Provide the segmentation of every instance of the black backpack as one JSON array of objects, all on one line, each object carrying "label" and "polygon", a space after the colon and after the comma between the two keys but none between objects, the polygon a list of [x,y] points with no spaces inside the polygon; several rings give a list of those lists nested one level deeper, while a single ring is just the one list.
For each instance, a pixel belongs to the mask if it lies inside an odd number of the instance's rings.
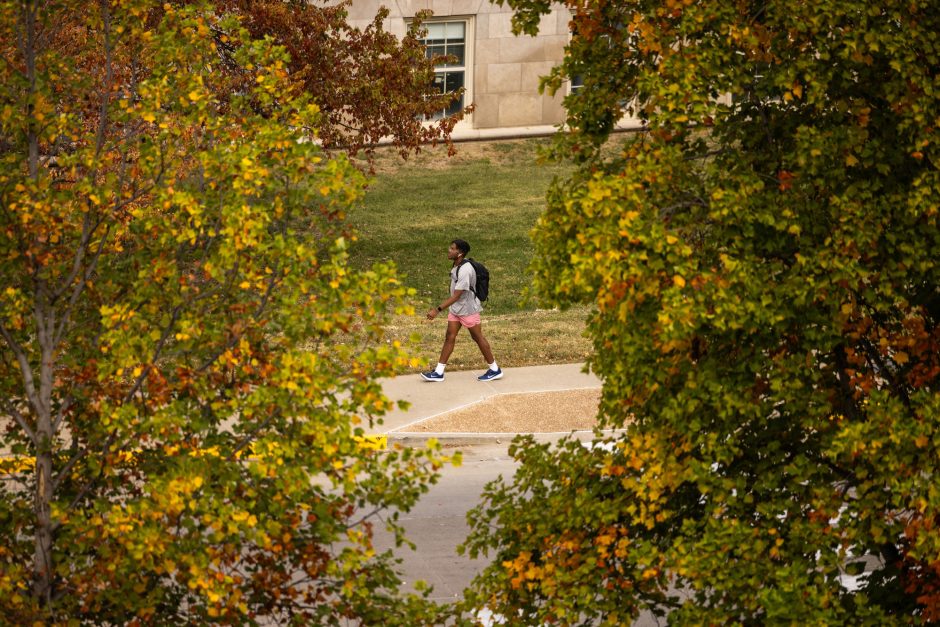
[{"label": "black backpack", "polygon": [[489,287],[489,279],[490,277],[488,269],[482,264],[471,258],[467,258],[458,266],[457,273],[459,276],[459,268],[465,263],[470,263],[476,274],[476,282],[475,286],[471,286],[471,290],[481,302],[486,301],[488,297]]}]

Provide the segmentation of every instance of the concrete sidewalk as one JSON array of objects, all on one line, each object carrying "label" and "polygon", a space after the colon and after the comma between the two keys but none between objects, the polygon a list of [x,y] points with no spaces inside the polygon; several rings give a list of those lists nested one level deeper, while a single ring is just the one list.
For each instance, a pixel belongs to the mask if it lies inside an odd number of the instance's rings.
[{"label": "concrete sidewalk", "polygon": [[422,421],[490,399],[499,395],[601,388],[601,381],[597,376],[584,372],[584,363],[513,368],[503,368],[504,378],[495,381],[481,382],[476,379],[484,370],[446,372],[444,382],[426,382],[416,373],[382,380],[383,391],[391,400],[407,400],[411,405],[407,411],[395,409],[383,417],[383,425],[377,425],[374,432],[388,435],[390,440],[403,441],[417,439],[422,441],[432,437],[465,443],[490,440],[497,436],[505,438],[506,434],[477,434],[409,433]]}]

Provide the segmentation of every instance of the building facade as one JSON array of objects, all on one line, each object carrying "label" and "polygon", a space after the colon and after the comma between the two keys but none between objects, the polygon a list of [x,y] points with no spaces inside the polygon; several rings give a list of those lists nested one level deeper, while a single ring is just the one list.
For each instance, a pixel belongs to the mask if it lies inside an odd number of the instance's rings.
[{"label": "building facade", "polygon": [[364,27],[373,20],[380,6],[385,5],[391,11],[384,28],[402,38],[415,14],[423,10],[432,10],[434,16],[425,22],[428,32],[425,42],[432,53],[453,55],[457,62],[438,67],[435,83],[444,92],[465,86],[464,105],[474,103],[475,111],[457,126],[454,133],[455,139],[541,134],[550,132],[566,119],[562,100],[571,87],[561,90],[553,96],[538,93],[539,79],[563,59],[565,46],[569,38],[569,12],[560,5],[543,19],[538,37],[512,35],[512,9],[495,5],[488,0],[353,0],[349,10],[349,21],[353,26]]}]

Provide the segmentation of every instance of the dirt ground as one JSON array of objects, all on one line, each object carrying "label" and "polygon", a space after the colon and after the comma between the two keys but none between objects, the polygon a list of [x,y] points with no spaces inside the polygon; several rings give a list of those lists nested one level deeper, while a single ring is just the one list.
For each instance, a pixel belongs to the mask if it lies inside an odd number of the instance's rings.
[{"label": "dirt ground", "polygon": [[537,147],[549,145],[551,139],[543,137],[482,141],[454,142],[454,154],[448,155],[447,145],[432,146],[428,145],[422,146],[418,154],[411,153],[404,161],[394,147],[386,146],[377,148],[374,153],[375,159],[373,166],[376,173],[395,172],[402,168],[415,167],[434,169],[444,169],[463,163],[467,163],[484,159],[494,163],[512,163],[519,159],[536,159]]},{"label": "dirt ground", "polygon": [[574,430],[591,430],[596,423],[596,415],[600,399],[600,388],[557,392],[547,392],[499,395],[468,407],[435,417],[409,427],[409,433],[534,433],[567,432]]}]

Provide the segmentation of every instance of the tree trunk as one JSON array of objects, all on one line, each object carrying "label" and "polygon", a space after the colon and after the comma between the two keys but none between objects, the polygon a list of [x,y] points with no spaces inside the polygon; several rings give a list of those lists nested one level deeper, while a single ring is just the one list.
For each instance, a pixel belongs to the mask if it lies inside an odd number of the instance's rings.
[{"label": "tree trunk", "polygon": [[[38,391],[30,399],[36,425],[34,446],[36,453],[34,502],[35,528],[35,542],[33,572],[33,590],[35,596],[44,607],[50,607],[53,594],[54,565],[53,560],[53,525],[51,507],[53,495],[53,470],[54,438],[52,416],[53,362],[55,354],[53,344],[55,340],[53,306],[48,300],[40,269],[36,267],[34,274],[35,309],[34,314],[41,355]],[[23,51],[30,94],[35,95],[37,91],[37,42],[36,23],[38,6],[36,2],[25,2],[22,7],[22,25],[25,32]],[[33,179],[39,176],[39,125],[30,109],[28,129],[28,172]]]},{"label": "tree trunk", "polygon": [[36,462],[34,511],[36,519],[34,565],[34,594],[46,608],[50,606],[53,594],[54,564],[53,559],[53,523],[51,509],[53,497],[53,465],[55,434],[53,421],[52,396],[54,383],[55,335],[55,320],[54,305],[47,302],[47,291],[43,280],[37,280],[35,318],[41,355],[38,392],[34,409],[37,418],[36,433]]},{"label": "tree trunk", "polygon": [[52,493],[52,453],[48,433],[40,429],[38,435],[44,444],[36,456],[36,481],[34,510],[36,519],[33,575],[34,579],[34,596],[47,607],[51,604],[53,575],[53,542],[51,509]]}]

